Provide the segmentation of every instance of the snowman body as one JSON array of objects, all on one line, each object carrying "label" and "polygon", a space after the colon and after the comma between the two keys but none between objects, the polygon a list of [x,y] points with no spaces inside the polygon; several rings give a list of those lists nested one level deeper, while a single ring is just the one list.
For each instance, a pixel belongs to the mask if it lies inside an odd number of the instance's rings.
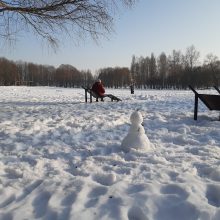
[{"label": "snowman body", "polygon": [[144,127],[142,126],[143,118],[140,112],[138,111],[136,111],[132,113],[130,118],[131,124],[131,126],[127,135],[123,140],[121,146],[123,150],[127,152],[132,148],[138,150],[142,150],[146,151],[150,150],[150,142],[146,134],[145,133]]}]

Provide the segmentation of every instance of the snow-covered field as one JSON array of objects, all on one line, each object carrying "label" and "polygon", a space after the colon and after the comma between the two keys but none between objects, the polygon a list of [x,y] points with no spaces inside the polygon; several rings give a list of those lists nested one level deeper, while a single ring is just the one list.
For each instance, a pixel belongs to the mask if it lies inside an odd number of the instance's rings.
[{"label": "snow-covered field", "polygon": [[[210,111],[199,102],[198,122],[193,120],[194,94],[190,91],[175,91],[135,90],[135,94],[131,95],[129,90],[113,90],[107,89],[107,93],[115,94],[123,100],[122,102],[111,102],[107,99],[103,102],[84,103],[84,91],[80,89],[72,89],[41,87],[0,87],[0,220],[29,220],[34,219],[57,220],[97,220],[101,219],[132,220],[210,220],[220,220],[220,129],[219,112]],[[151,150],[147,152],[135,150],[125,153],[121,148],[121,142],[127,134],[130,127],[130,115],[135,109],[139,109],[144,119],[144,129],[151,143]]]}]

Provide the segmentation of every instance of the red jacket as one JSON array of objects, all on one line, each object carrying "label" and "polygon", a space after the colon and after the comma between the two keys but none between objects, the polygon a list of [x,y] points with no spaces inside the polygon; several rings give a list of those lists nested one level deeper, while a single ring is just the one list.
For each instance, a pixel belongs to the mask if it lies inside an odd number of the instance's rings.
[{"label": "red jacket", "polygon": [[105,90],[103,86],[100,82],[95,82],[92,87],[92,91],[93,91],[98,94],[98,95],[103,96],[105,92]]}]

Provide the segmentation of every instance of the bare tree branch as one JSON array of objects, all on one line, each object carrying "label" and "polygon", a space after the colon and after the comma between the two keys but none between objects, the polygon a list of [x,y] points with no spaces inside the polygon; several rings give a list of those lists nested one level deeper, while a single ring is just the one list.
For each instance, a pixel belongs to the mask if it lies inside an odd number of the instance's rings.
[{"label": "bare tree branch", "polygon": [[115,10],[122,5],[130,7],[138,0],[64,0],[40,0],[36,1],[28,0],[5,0],[0,2],[0,38],[10,38],[11,36],[15,36],[18,31],[33,31],[36,35],[48,40],[52,44],[58,42],[59,36],[64,33],[75,38],[76,38],[82,34],[92,37],[94,40],[98,40],[100,36],[107,36],[113,29],[113,17]]}]

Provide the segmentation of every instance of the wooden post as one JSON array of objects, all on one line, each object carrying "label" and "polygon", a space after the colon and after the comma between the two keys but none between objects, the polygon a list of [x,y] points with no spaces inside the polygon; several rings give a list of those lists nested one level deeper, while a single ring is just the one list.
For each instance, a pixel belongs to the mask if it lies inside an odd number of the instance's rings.
[{"label": "wooden post", "polygon": [[90,103],[92,103],[92,95],[90,90]]},{"label": "wooden post", "polygon": [[85,89],[85,101],[87,104],[87,89]]},{"label": "wooden post", "polygon": [[194,120],[197,120],[198,108],[198,96],[199,95],[195,94],[195,99],[194,112]]},{"label": "wooden post", "polygon": [[[220,95],[220,88],[219,90],[218,86],[214,86],[214,87],[218,92]],[[219,122],[220,120],[220,112],[219,114]]]},{"label": "wooden post", "polygon": [[194,88],[190,85],[189,84],[189,88],[194,92],[195,96],[194,112],[194,120],[197,120],[198,108],[198,101],[199,95]]},{"label": "wooden post", "polygon": [[134,94],[134,85],[132,84],[131,83],[130,88],[131,94]]}]

